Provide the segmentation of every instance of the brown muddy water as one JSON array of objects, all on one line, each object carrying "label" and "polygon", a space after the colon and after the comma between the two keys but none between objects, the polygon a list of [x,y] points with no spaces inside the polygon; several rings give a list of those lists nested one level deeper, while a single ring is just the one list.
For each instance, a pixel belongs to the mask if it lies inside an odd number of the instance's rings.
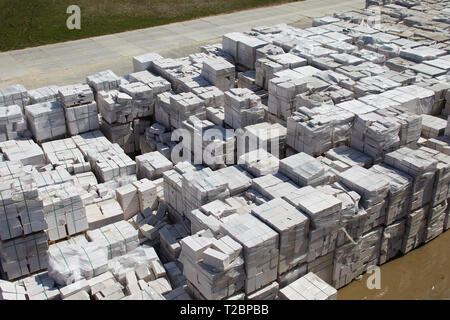
[{"label": "brown muddy water", "polygon": [[368,289],[366,283],[370,274],[365,274],[361,280],[355,280],[351,283],[338,291],[338,300],[351,300],[360,299],[373,300],[392,299],[396,300],[401,299],[450,299],[450,230],[447,230],[445,233],[423,246],[410,252],[404,256],[391,261],[381,266],[381,289]]}]

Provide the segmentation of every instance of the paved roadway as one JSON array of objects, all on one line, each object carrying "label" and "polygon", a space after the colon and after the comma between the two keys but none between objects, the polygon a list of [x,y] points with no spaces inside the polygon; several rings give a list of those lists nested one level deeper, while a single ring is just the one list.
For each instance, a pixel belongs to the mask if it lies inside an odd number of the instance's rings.
[{"label": "paved roadway", "polygon": [[180,57],[198,51],[198,46],[220,42],[223,34],[235,31],[246,31],[256,26],[284,23],[303,28],[311,26],[312,18],[365,7],[365,0],[308,0],[281,5],[248,10],[229,14],[208,17],[161,26],[74,41],[0,53],[0,87],[11,84],[22,83],[28,90],[52,84],[63,85],[84,82],[86,75],[111,68],[117,75],[124,75],[132,72],[132,57],[150,52],[156,52],[166,57]]}]

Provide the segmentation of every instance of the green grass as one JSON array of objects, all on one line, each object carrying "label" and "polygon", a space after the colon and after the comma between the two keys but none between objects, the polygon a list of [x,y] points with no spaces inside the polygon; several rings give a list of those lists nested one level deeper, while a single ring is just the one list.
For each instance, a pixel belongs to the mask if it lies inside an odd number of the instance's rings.
[{"label": "green grass", "polygon": [[[158,0],[24,0],[0,0],[0,51],[4,51],[96,36],[138,29],[180,21],[183,21],[205,16],[236,11],[258,7],[292,2],[296,0]],[[69,16],[66,12],[67,6],[77,4],[81,9],[81,30],[69,30],[66,26],[66,21]]]}]

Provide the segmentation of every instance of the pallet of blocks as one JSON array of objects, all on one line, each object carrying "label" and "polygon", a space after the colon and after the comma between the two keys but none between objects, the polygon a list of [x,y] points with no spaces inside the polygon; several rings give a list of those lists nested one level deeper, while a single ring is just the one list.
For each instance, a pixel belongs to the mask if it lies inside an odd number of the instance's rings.
[{"label": "pallet of blocks", "polygon": [[47,186],[39,189],[39,196],[43,203],[44,216],[48,226],[46,232],[49,240],[54,241],[66,238],[68,236],[74,235],[88,230],[88,223],[86,215],[86,209],[81,197],[79,190],[71,183],[63,183],[63,184]]},{"label": "pallet of blocks", "polygon": [[133,83],[124,84],[120,85],[119,90],[129,95],[132,99],[132,110],[133,118],[138,118],[149,117],[154,114],[154,94],[152,89],[147,85],[143,83],[139,82],[131,82]]},{"label": "pallet of blocks", "polygon": [[73,137],[75,143],[91,164],[93,171],[100,182],[105,182],[136,174],[136,164],[123,150],[118,144],[113,144],[98,131],[95,131]]},{"label": "pallet of blocks", "polygon": [[[245,147],[250,151],[257,148],[264,149],[275,156],[280,159],[284,158],[285,154],[286,141],[287,129],[283,126],[277,123],[272,124],[264,122],[257,124],[244,127],[245,135],[249,137],[250,141],[249,145]],[[255,145],[250,145],[253,143]]]},{"label": "pallet of blocks", "polygon": [[252,215],[248,214],[238,215],[240,214],[234,214],[222,219],[223,222],[220,227],[223,233],[229,236],[243,247],[243,252],[245,271],[246,276],[245,283],[245,293],[250,294],[258,290],[276,280],[278,275],[279,247],[279,237],[278,233]]},{"label": "pallet of blocks", "polygon": [[116,89],[118,89],[121,83],[121,79],[113,72],[110,70],[105,70],[107,71],[102,71],[86,77],[86,82],[93,90],[93,91],[97,93],[101,91],[110,91]]},{"label": "pallet of blocks", "polygon": [[383,264],[391,260],[400,254],[402,248],[403,240],[406,229],[406,219],[400,219],[384,227],[381,240],[380,250],[379,265]]},{"label": "pallet of blocks", "polygon": [[241,167],[254,177],[259,177],[277,173],[279,170],[280,163],[279,159],[263,149],[256,149],[247,153],[246,153],[239,156],[238,163]]},{"label": "pallet of blocks", "polygon": [[132,103],[133,98],[124,92],[121,92],[117,90],[113,90],[109,91],[100,91],[98,94],[98,106],[99,112],[105,121],[110,124],[118,123],[122,124],[131,122],[134,118],[133,114],[133,110]]},{"label": "pallet of blocks", "polygon": [[1,280],[0,281],[0,301],[3,300],[27,300],[27,292],[23,285],[7,281]]},{"label": "pallet of blocks", "polygon": [[387,179],[382,175],[370,170],[357,166],[355,166],[339,174],[342,183],[348,188],[357,192],[361,196],[360,203],[366,212],[366,215],[361,219],[359,227],[352,235],[358,237],[376,227],[386,223],[386,214],[385,207],[390,185],[389,184]]},{"label": "pallet of blocks", "polygon": [[59,286],[66,286],[78,281],[85,279],[87,280],[105,273],[108,269],[108,248],[100,243],[92,242],[87,242],[85,238],[84,241],[70,242],[66,245],[59,245],[59,243],[51,247],[48,253],[48,274]]},{"label": "pallet of blocks", "polygon": [[130,154],[134,153],[136,150],[135,142],[135,138],[133,130],[133,122],[125,123],[121,124],[121,123],[110,124],[102,118],[100,121],[100,130],[104,133],[106,138],[113,143],[117,143],[124,151],[125,153]]},{"label": "pallet of blocks", "polygon": [[56,101],[58,96],[59,87],[54,85],[50,85],[50,86],[43,87],[31,90],[28,91],[28,95],[30,99],[30,104],[42,103],[43,102]]},{"label": "pallet of blocks", "polygon": [[97,104],[94,100],[94,94],[91,89],[87,84],[78,84],[74,85],[71,85],[60,87],[58,93],[58,101],[63,105],[65,114],[67,129],[68,133],[72,136],[84,133],[90,131],[98,130],[99,126],[97,108]]},{"label": "pallet of blocks", "polygon": [[342,209],[339,224],[341,228],[339,231],[337,239],[337,247],[348,241],[348,236],[352,237],[356,237],[360,234],[364,220],[367,220],[367,211],[359,204],[361,197],[358,193],[348,188],[343,184],[339,182],[336,182],[330,185],[318,186],[317,189],[324,193],[335,197],[342,202]]},{"label": "pallet of blocks", "polygon": [[113,199],[108,199],[110,200],[100,201],[93,204],[85,205],[88,228],[90,230],[98,229],[100,228],[120,221],[124,219],[124,214],[122,209],[120,205],[117,201]]},{"label": "pallet of blocks", "polygon": [[0,141],[5,141],[15,139],[21,137],[31,137],[31,133],[28,130],[27,122],[23,115],[22,110],[18,105],[12,105],[10,106],[0,107]]},{"label": "pallet of blocks", "polygon": [[182,175],[182,191],[184,208],[183,213],[185,215],[189,212],[200,207],[205,204],[217,199],[224,199],[229,197],[229,191],[226,182],[222,181],[220,174],[208,168],[206,168],[196,171],[187,172]]},{"label": "pallet of blocks", "polygon": [[317,189],[310,186],[307,186],[293,191],[283,197],[284,199],[303,213],[310,219],[309,242],[308,254],[307,261],[310,262],[322,256],[334,251],[337,239],[342,207],[342,202],[336,198]]},{"label": "pallet of blocks", "polygon": [[150,180],[154,180],[162,177],[164,172],[171,170],[173,166],[172,162],[165,157],[160,152],[156,151],[154,152],[146,153],[138,156],[134,159],[136,160],[137,174],[138,179],[142,179],[146,178]]},{"label": "pallet of blocks", "polygon": [[189,162],[180,162],[174,166],[172,170],[168,170],[163,172],[164,190],[164,196],[165,202],[168,207],[169,214],[173,220],[178,222],[182,222],[184,209],[183,197],[182,184],[182,176],[184,173],[197,170],[197,168]]},{"label": "pallet of blocks", "polygon": [[42,231],[31,234],[0,242],[0,257],[2,273],[2,278],[12,280],[39,271],[46,269],[48,266],[48,258],[47,254],[48,246],[48,242],[46,234]]},{"label": "pallet of blocks", "polygon": [[369,170],[375,173],[380,174],[389,182],[389,192],[386,201],[385,212],[386,210],[386,218],[385,225],[389,225],[398,220],[405,217],[408,214],[409,210],[411,191],[411,187],[413,179],[410,175],[384,164],[378,164],[371,167]]},{"label": "pallet of blocks", "polygon": [[248,89],[239,88],[235,88],[225,92],[225,107],[224,111],[225,115],[224,123],[232,128],[237,129],[247,127],[245,126],[256,124],[264,121],[265,113],[261,103],[261,98]]},{"label": "pallet of blocks", "polygon": [[55,101],[51,102],[46,102],[30,105],[25,107],[25,115],[27,118],[32,133],[37,142],[44,142],[65,137],[67,131],[66,126],[66,121],[62,105]]},{"label": "pallet of blocks", "polygon": [[54,280],[48,275],[48,272],[44,272],[34,275],[30,276],[22,280],[29,300],[58,300],[61,298],[60,291]]},{"label": "pallet of blocks", "polygon": [[282,289],[280,290],[279,295],[281,300],[337,300],[337,290],[317,276],[317,275],[311,272],[304,276]]},{"label": "pallet of blocks", "polygon": [[269,112],[278,118],[283,120],[287,120],[292,115],[296,108],[295,100],[296,96],[307,91],[307,83],[299,73],[296,77],[275,77],[269,80],[268,86],[269,96],[268,104]]},{"label": "pallet of blocks", "polygon": [[324,105],[311,109],[304,107],[300,107],[289,116],[287,120],[287,133],[286,144],[290,147],[299,152],[304,152],[313,156],[318,156],[333,148],[346,144],[350,142],[354,117],[353,113],[341,109],[332,105]]},{"label": "pallet of blocks", "polygon": [[15,84],[17,85],[12,85],[0,88],[0,105],[8,106],[13,105],[19,105],[22,109],[31,102],[30,101],[26,88],[20,84]]},{"label": "pallet of blocks", "polygon": [[375,229],[348,243],[340,247],[336,248],[334,259],[333,282],[333,288],[341,288],[349,283],[358,276],[364,273],[371,266],[376,266],[379,260],[382,231],[382,227]]},{"label": "pallet of blocks", "polygon": [[213,58],[206,59],[203,63],[201,75],[214,86],[223,91],[227,91],[235,86],[235,66],[226,60],[220,57],[215,57]]},{"label": "pallet of blocks", "polygon": [[327,171],[320,161],[309,155],[301,151],[300,153],[290,156],[280,161],[280,173],[284,175],[294,181],[298,186],[303,187],[308,185],[312,186],[316,186],[326,184],[329,182],[330,178]]},{"label": "pallet of blocks", "polygon": [[71,174],[75,174],[83,173],[91,171],[91,167],[90,163],[85,160],[85,158],[74,142],[71,138],[66,138],[68,139],[63,139],[50,141],[42,144],[42,148],[44,152],[47,162],[52,165],[55,169],[60,167],[64,168]]},{"label": "pallet of blocks", "polygon": [[179,259],[183,264],[183,273],[188,281],[188,286],[192,286],[194,290],[199,292],[199,298],[203,300],[222,300],[227,298],[242,290],[244,286],[245,277],[244,268],[244,262],[242,256],[242,246],[227,235],[218,239],[214,238],[210,231],[199,231],[201,232],[185,238],[181,242],[181,254]]},{"label": "pallet of blocks", "polygon": [[5,141],[0,143],[0,149],[5,159],[6,160],[19,162],[24,165],[43,166],[45,163],[45,159],[44,154],[40,146],[34,142],[31,138],[17,138],[19,139]]},{"label": "pallet of blocks", "polygon": [[37,232],[41,232],[47,228],[47,224],[44,217],[44,207],[43,200],[39,197],[38,186],[30,175],[25,173],[21,177],[22,165],[14,166],[10,163],[6,162],[6,168],[11,169],[15,168],[20,171],[14,176],[0,177],[1,184],[0,197],[1,195],[0,219],[2,223],[0,225],[0,239],[4,241],[31,234]]},{"label": "pallet of blocks", "polygon": [[169,99],[170,121],[170,126],[177,128],[181,128],[183,121],[187,120],[191,116],[195,116],[202,120],[206,120],[206,110],[205,106],[204,101],[192,92],[185,92],[178,94],[174,95],[170,95]]},{"label": "pallet of blocks", "polygon": [[222,39],[222,43],[223,51],[228,54],[233,58],[236,65],[242,68],[247,69],[254,70],[255,63],[256,59],[256,50],[263,47],[268,44],[267,42],[251,36],[238,32],[234,32],[223,35]]},{"label": "pallet of blocks", "polygon": [[108,259],[123,255],[135,249],[139,246],[138,232],[128,221],[121,221],[93,230],[89,230],[87,233],[87,238],[91,241],[107,249],[108,253]]},{"label": "pallet of blocks", "polygon": [[308,238],[309,230],[309,220],[306,216],[284,200],[280,198],[276,198],[268,202],[252,209],[252,214],[269,226],[279,234],[279,258],[278,275],[280,276],[285,273],[305,262],[307,257],[309,240]]}]

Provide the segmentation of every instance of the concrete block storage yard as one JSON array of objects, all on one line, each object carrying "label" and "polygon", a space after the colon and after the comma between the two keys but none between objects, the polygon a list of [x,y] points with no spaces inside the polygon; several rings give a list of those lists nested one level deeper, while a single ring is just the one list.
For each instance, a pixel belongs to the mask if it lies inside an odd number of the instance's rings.
[{"label": "concrete block storage yard", "polygon": [[338,291],[373,267],[403,256],[437,238],[450,228],[450,123],[450,95],[447,74],[450,70],[450,8],[445,1],[367,1],[367,8],[312,19],[312,27],[301,29],[283,24],[255,27],[249,32],[224,33],[221,43],[202,46],[198,52],[182,58],[166,58],[154,52],[133,57],[133,73],[120,77],[110,70],[87,75],[84,83],[28,89],[19,84],[0,88],[0,272],[0,300],[45,300],[174,300],[187,299],[270,300],[336,300]]}]

